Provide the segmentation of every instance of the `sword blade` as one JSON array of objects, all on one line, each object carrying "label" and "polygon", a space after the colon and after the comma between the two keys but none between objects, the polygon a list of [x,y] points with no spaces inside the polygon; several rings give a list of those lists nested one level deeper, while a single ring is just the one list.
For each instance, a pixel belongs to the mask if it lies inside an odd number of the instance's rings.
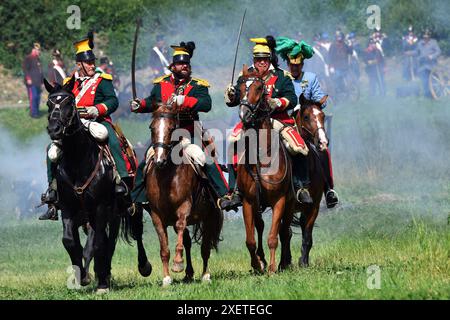
[{"label": "sword blade", "polygon": [[231,83],[232,84],[234,83],[234,79],[235,69],[237,57],[240,40],[241,35],[244,22],[247,9],[245,9],[244,12],[241,22],[239,30],[239,34],[238,34],[236,47],[234,59],[232,74]]},{"label": "sword blade", "polygon": [[132,58],[131,72],[132,90],[133,100],[137,98],[136,88],[135,73],[136,52],[138,35],[140,27],[142,21],[139,17],[136,21],[136,31],[135,31],[133,47]]}]

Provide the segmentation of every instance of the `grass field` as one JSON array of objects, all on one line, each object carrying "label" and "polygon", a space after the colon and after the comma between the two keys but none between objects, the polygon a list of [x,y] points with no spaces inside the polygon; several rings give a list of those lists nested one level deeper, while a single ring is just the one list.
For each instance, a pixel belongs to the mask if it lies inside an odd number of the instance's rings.
[{"label": "grass field", "polygon": [[[94,294],[92,285],[80,290],[70,290],[66,286],[70,261],[61,243],[61,222],[39,222],[31,218],[18,220],[5,208],[0,208],[0,299],[450,299],[450,168],[448,160],[450,156],[450,144],[448,140],[450,109],[448,104],[428,101],[423,99],[398,101],[388,98],[379,101],[363,102],[357,106],[341,105],[329,110],[333,115],[332,149],[336,184],[341,200],[340,206],[333,210],[321,210],[314,233],[314,244],[311,254],[311,266],[306,269],[297,267],[300,250],[300,236],[297,229],[292,242],[294,267],[290,270],[270,276],[252,274],[245,239],[244,225],[240,216],[227,216],[218,253],[212,253],[210,261],[212,284],[200,283],[201,260],[198,246],[194,246],[193,252],[196,281],[190,284],[181,283],[182,274],[174,276],[176,282],[169,288],[161,288],[162,272],[157,238],[148,216],[145,225],[145,244],[154,269],[150,278],[142,278],[137,271],[137,250],[119,241],[113,261],[113,289],[108,295],[99,297]],[[380,267],[380,289],[370,289],[367,285],[370,275],[367,268],[373,265]],[[124,121],[124,131],[135,139],[141,139],[147,123],[135,125]],[[2,110],[0,114],[0,123],[7,128],[8,118]],[[265,213],[267,235],[270,213]],[[173,232],[171,232],[171,250],[174,250]],[[18,128],[15,137],[23,137]]]}]

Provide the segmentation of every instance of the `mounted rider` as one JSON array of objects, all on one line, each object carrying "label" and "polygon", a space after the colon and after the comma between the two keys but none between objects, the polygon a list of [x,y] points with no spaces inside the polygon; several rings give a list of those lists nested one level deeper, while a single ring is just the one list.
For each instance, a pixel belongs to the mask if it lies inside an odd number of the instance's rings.
[{"label": "mounted rider", "polygon": [[[294,86],[295,92],[299,99],[302,94],[308,100],[317,102],[328,96],[323,91],[316,75],[311,72],[303,71],[304,63],[304,59],[310,59],[314,53],[314,49],[303,40],[299,43],[286,37],[278,37],[276,51],[286,62],[293,78],[292,82]],[[322,163],[326,177],[326,184],[325,197],[328,209],[334,207],[338,202],[338,195],[334,189],[334,183],[332,173],[331,157],[328,148],[325,152],[321,152],[321,156],[325,158]],[[306,156],[298,155],[296,159],[301,169],[302,181],[306,181],[306,185],[309,185],[309,163]],[[322,109],[328,105],[326,101],[320,105]]]},{"label": "mounted rider", "polygon": [[[118,107],[118,101],[114,89],[111,75],[104,72],[95,65],[96,56],[92,50],[94,46],[92,33],[89,33],[88,37],[74,43],[76,50],[76,58],[77,70],[74,75],[75,83],[72,91],[75,96],[76,107],[85,129],[100,143],[108,142],[110,161],[114,167],[116,185],[115,190],[116,194],[123,197],[129,194],[128,190],[132,190],[137,163],[130,145],[117,126],[113,124],[110,116]],[[48,146],[47,161],[47,173],[49,186],[46,193],[42,195],[42,202],[48,204],[48,210],[38,219],[43,220],[49,219],[58,220],[57,209],[57,189],[55,175],[58,160],[62,154],[58,145],[60,141],[54,141]],[[69,81],[71,77],[65,79],[65,83]]]},{"label": "mounted rider", "polygon": [[[280,133],[286,128],[291,128],[294,124],[294,120],[289,116],[288,111],[293,109],[296,105],[298,100],[292,82],[292,77],[289,72],[282,70],[278,65],[278,59],[275,53],[276,41],[271,35],[264,38],[253,38],[249,40],[255,43],[253,50],[253,65],[249,67],[249,71],[259,70],[258,71],[265,83],[265,89],[267,93],[268,104],[272,110],[271,117],[273,125],[280,129]],[[307,181],[302,178],[301,170],[294,160],[293,181],[297,200],[302,203],[312,203],[312,200],[306,187]],[[242,81],[242,75],[238,80],[236,85],[229,84],[225,92],[225,101],[228,107],[238,106],[240,103],[240,90],[239,85]],[[308,149],[302,138],[297,131],[292,130],[289,143],[295,145],[299,153],[307,154]],[[237,163],[236,155],[234,155],[234,163],[229,166],[229,183],[231,188],[236,185],[236,175],[235,166]],[[230,139],[232,143],[237,142],[240,138],[244,127],[241,121],[234,128]],[[236,189],[234,193],[240,193]]]},{"label": "mounted rider", "polygon": [[[190,62],[195,48],[195,42],[181,42],[180,45],[172,45],[173,52],[172,63],[168,66],[172,74],[161,76],[153,81],[154,86],[149,97],[142,99],[136,99],[130,103],[132,112],[139,113],[149,113],[153,112],[152,105],[155,103],[169,103],[174,100],[181,109],[179,116],[180,121],[179,128],[189,130],[193,138],[195,125],[199,120],[199,112],[210,112],[212,104],[208,90],[209,84],[206,80],[195,78],[191,76],[191,66]],[[214,158],[208,160],[203,167],[208,179],[216,194],[218,207],[223,210],[227,210],[236,209],[236,206],[240,204],[240,199],[236,196],[233,197],[229,195],[229,188],[220,166]],[[143,203],[148,201],[145,196],[144,188],[145,188],[144,178],[146,159],[139,164],[136,187],[133,191],[132,197],[136,203]]]}]

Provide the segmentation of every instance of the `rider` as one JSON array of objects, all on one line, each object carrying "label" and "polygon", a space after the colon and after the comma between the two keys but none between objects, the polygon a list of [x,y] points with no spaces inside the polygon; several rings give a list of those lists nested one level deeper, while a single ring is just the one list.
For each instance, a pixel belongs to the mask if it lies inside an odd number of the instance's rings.
[{"label": "rider", "polygon": [[[115,163],[115,180],[116,182],[115,191],[119,196],[124,196],[128,193],[128,189],[132,187],[134,160],[129,158],[122,150],[124,142],[123,137],[119,140],[112,126],[112,122],[110,116],[118,107],[118,101],[112,83],[112,76],[103,72],[96,68],[95,62],[96,58],[92,50],[94,46],[93,39],[93,35],[90,33],[87,38],[74,43],[76,50],[76,58],[77,70],[73,76],[76,81],[72,91],[75,96],[76,106],[79,111],[80,117],[85,127],[89,131],[89,122],[94,121],[99,123],[107,129],[108,145]],[[40,221],[48,219],[54,220],[58,220],[57,209],[57,193],[55,173],[58,156],[54,156],[51,160],[47,156],[47,173],[49,186],[45,194],[42,195],[42,202],[48,204],[48,211],[39,217]],[[53,141],[50,145],[48,149],[53,150],[53,154],[61,154],[58,145],[58,141]],[[66,77],[65,82],[71,79]]]},{"label": "rider", "polygon": [[[170,47],[174,49],[172,61],[169,67],[171,74],[162,76],[153,80],[154,86],[150,96],[144,99],[136,99],[130,103],[132,112],[139,113],[148,113],[153,111],[151,108],[153,101],[165,103],[175,98],[177,105],[181,108],[180,117],[180,128],[186,129],[193,134],[194,128],[194,122],[199,120],[198,112],[209,112],[211,109],[211,98],[208,91],[209,83],[204,80],[191,77],[191,60],[195,46],[194,42],[181,42],[180,45],[174,45]],[[220,209],[228,211],[237,207],[240,203],[240,199],[236,196],[232,197],[229,193],[229,189],[221,168],[215,160],[213,161],[207,161],[204,168],[218,199],[217,204]],[[136,184],[136,188],[133,191],[132,197],[136,202],[141,203],[146,202],[144,188],[145,188],[144,175],[145,160],[139,165]]]},{"label": "rider", "polygon": [[[288,111],[296,107],[297,99],[292,82],[292,77],[289,72],[282,70],[278,65],[278,59],[275,53],[276,41],[271,35],[264,38],[254,38],[249,40],[255,43],[253,50],[253,64],[249,69],[249,71],[257,70],[264,80],[268,99],[268,103],[272,110],[271,118],[281,121],[284,125],[293,126],[294,120],[288,116]],[[294,174],[293,181],[297,200],[301,203],[313,203],[307,188],[308,181],[303,179],[299,166],[294,165]],[[225,102],[230,108],[240,104],[240,92],[239,85],[241,78],[239,78],[237,83],[234,87],[231,83],[225,91]],[[231,188],[236,185],[236,173],[234,165],[229,165],[229,183]],[[307,148],[303,140],[298,133],[294,138],[296,144],[306,152]],[[238,137],[242,130],[242,121],[235,126],[232,137]],[[240,192],[235,189],[235,194]]]},{"label": "rider", "polygon": [[[287,63],[293,79],[293,85],[298,98],[302,93],[307,100],[317,101],[321,101],[326,94],[322,91],[320,84],[316,75],[311,72],[303,71],[304,63],[304,59],[309,59],[313,56],[314,52],[313,48],[304,41],[298,43],[291,39],[284,37],[278,37],[276,50]],[[333,190],[334,186],[332,172],[331,158],[328,148],[327,151],[320,154],[324,157],[324,161],[321,161],[326,175],[326,184],[325,197],[328,209],[334,207],[339,201],[336,191]],[[298,155],[295,163],[298,163],[302,174],[302,180],[309,181],[309,174],[307,157],[302,155]],[[321,106],[322,109],[328,106],[326,100]]]}]

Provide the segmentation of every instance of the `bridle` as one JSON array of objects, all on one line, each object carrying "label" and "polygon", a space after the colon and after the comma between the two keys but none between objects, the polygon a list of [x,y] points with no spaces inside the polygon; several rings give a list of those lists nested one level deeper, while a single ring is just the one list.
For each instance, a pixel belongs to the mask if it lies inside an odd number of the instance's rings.
[{"label": "bridle", "polygon": [[[327,139],[328,139],[328,136],[326,135],[326,131],[323,125],[319,122],[320,126],[319,124],[316,129],[312,131],[307,128],[303,125],[302,112],[304,110],[306,110],[306,108],[313,108],[313,105],[307,104],[309,105],[302,106],[298,112],[299,114],[301,127],[300,128],[301,131],[305,131],[310,137],[313,141],[315,140],[320,141],[318,134],[318,133],[321,128],[324,132]],[[297,124],[294,125],[297,127]]]},{"label": "bridle", "polygon": [[[179,128],[180,122],[179,115],[178,111],[177,113],[167,112],[158,112],[160,113],[155,113],[153,117],[153,121],[156,119],[163,118],[172,119],[176,119],[176,124],[175,129]],[[169,144],[162,142],[156,142],[149,145],[155,149],[158,148],[162,148],[166,150],[170,153],[173,148],[175,145],[174,141]]]},{"label": "bridle", "polygon": [[[264,99],[264,96],[268,94],[266,88],[265,83],[263,79],[259,77],[251,76],[253,77],[244,77],[240,80],[238,82],[239,85],[245,82],[245,94],[243,98],[240,102],[240,106],[244,106],[248,108],[251,112],[249,118],[249,122],[253,125],[258,122],[266,118],[270,113],[270,111],[262,113],[258,118],[258,116],[262,103]],[[249,103],[248,96],[251,85],[256,82],[260,82],[262,84],[263,88],[256,103]],[[262,111],[267,111],[266,109]]]},{"label": "bridle", "polygon": [[61,107],[68,98],[72,98],[71,95],[65,95],[62,101],[57,103],[52,100],[56,97],[57,99],[63,97],[63,95],[53,94],[48,98],[48,102],[52,104],[53,108],[49,116],[49,121],[51,120],[55,121],[63,127],[63,135],[67,136],[71,136],[73,135],[82,129],[81,125],[77,128],[71,132],[67,130],[75,124],[74,120],[76,119],[80,121],[79,115],[74,104],[74,100],[72,99],[72,112],[67,123],[63,122],[62,116]]}]

